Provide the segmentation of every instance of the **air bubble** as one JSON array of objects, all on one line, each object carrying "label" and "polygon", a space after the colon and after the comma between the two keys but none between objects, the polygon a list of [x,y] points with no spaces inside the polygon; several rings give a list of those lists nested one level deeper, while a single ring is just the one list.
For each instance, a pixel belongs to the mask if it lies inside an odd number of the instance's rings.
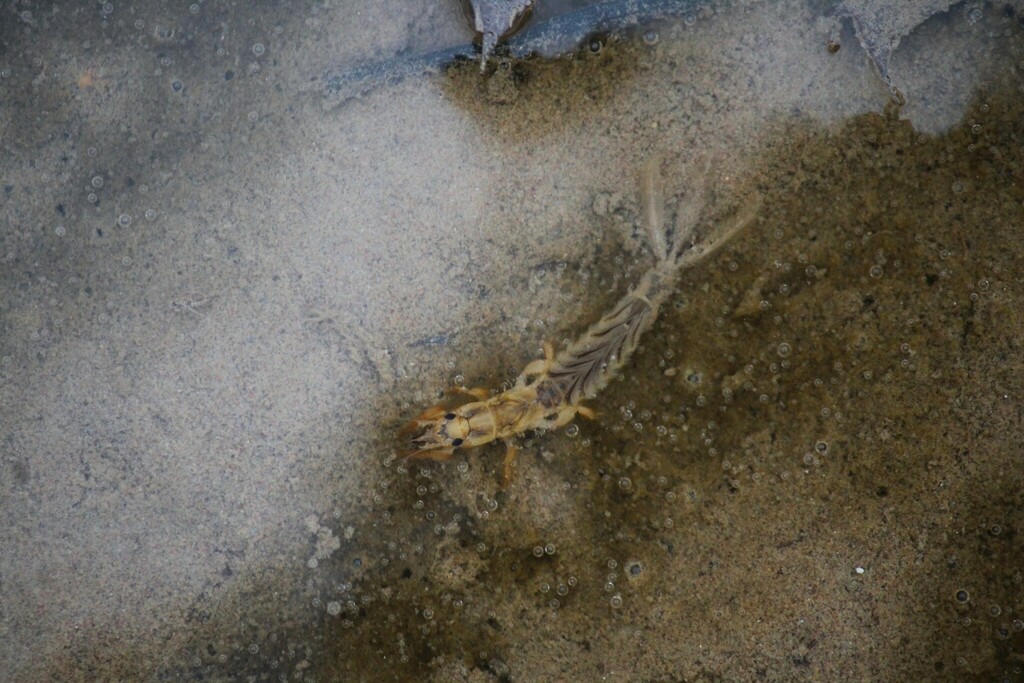
[{"label": "air bubble", "polygon": [[656,44],[659,40],[659,36],[658,32],[652,29],[644,32],[643,37],[645,44],[652,46]]},{"label": "air bubble", "polygon": [[194,3],[190,5],[189,10],[191,14],[195,15],[199,13],[200,9],[200,8],[199,4],[195,3]]},{"label": "air bubble", "polygon": [[622,606],[623,602],[621,595],[616,594],[610,599],[609,603],[612,608],[617,609]]},{"label": "air bubble", "polygon": [[777,353],[780,357],[785,358],[789,356],[791,352],[791,347],[789,343],[784,342],[779,344],[777,349]]},{"label": "air bubble", "polygon": [[882,277],[883,273],[882,267],[878,265],[873,265],[869,270],[869,275],[873,278],[877,279]]},{"label": "air bubble", "polygon": [[131,215],[125,213],[118,216],[117,222],[120,227],[126,228],[130,226],[132,221]]},{"label": "air bubble", "polygon": [[627,477],[622,477],[618,480],[618,484],[621,489],[626,490],[631,487],[631,480]]},{"label": "air bubble", "polygon": [[263,55],[265,52],[265,46],[261,43],[257,43],[252,46],[252,51],[254,55],[258,57]]},{"label": "air bubble", "polygon": [[104,185],[104,180],[102,176],[97,175],[92,178],[91,181],[92,186],[96,188],[100,188]]},{"label": "air bubble", "polygon": [[566,435],[572,438],[577,436],[579,432],[579,426],[575,424],[571,424],[566,427],[565,432]]},{"label": "air bubble", "polygon": [[533,555],[538,558],[543,557],[544,553],[544,548],[538,545],[533,548]]},{"label": "air bubble", "polygon": [[258,112],[254,111],[250,111],[247,115],[248,120],[251,122],[257,122],[259,118],[259,116]]},{"label": "air bubble", "polygon": [[59,225],[53,230],[58,237],[62,237],[66,235],[66,229],[64,225]]}]

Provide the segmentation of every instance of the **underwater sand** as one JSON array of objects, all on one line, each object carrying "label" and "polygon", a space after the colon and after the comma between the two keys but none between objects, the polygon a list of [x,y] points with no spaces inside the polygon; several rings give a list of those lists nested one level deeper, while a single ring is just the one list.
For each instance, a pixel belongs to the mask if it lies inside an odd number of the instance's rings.
[{"label": "underwater sand", "polygon": [[[309,2],[254,8],[214,0],[175,7],[147,0],[128,6],[0,3],[0,678],[13,681],[563,681],[1024,680],[1024,468],[1024,265],[1024,15],[1011,5],[955,4],[903,36],[887,67],[907,103],[898,108],[845,20],[838,53],[826,49],[834,25],[827,2],[734,3],[630,41],[608,41],[569,60],[514,65],[482,77],[474,63],[373,91],[336,107],[324,107],[319,78],[327,69],[462,43],[471,37],[455,2]],[[640,209],[638,170],[661,154],[670,213],[694,192],[696,159],[712,158],[713,186],[704,221],[724,220],[749,197],[762,197],[758,220],[718,255],[691,271],[622,376],[592,403],[600,418],[525,440],[513,484],[500,487],[501,445],[461,453],[449,464],[396,463],[394,430],[456,382],[498,388],[552,341],[560,347],[608,310],[653,262]]]}]

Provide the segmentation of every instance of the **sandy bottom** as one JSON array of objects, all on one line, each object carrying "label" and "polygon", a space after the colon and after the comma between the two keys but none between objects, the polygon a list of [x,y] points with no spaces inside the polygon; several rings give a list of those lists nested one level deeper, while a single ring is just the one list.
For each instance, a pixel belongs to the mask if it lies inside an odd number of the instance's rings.
[{"label": "sandy bottom", "polygon": [[[9,681],[445,681],[1024,680],[1024,263],[1024,15],[1008,5],[957,4],[901,37],[887,70],[907,101],[898,108],[845,20],[836,30],[828,2],[738,2],[625,41],[604,40],[569,59],[498,66],[483,77],[474,64],[392,85],[334,107],[323,102],[319,77],[326,69],[464,42],[469,32],[455,2],[196,3],[191,6],[144,0],[131,6],[0,2],[0,679]],[[449,464],[396,462],[396,428],[458,384],[499,388],[551,341],[561,347],[606,311],[653,263],[640,204],[638,171],[659,155],[670,217],[694,195],[704,160],[711,164],[704,228],[758,198],[758,218],[720,254],[684,274],[679,290],[622,374],[592,404],[599,419],[524,439],[514,482],[502,489],[500,445],[459,453]]]}]

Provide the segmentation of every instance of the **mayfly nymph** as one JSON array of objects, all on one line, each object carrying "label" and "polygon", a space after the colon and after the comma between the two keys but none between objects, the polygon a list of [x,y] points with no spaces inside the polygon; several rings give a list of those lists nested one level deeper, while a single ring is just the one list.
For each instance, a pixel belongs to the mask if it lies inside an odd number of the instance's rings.
[{"label": "mayfly nymph", "polygon": [[475,400],[453,408],[438,405],[430,408],[408,423],[400,432],[407,440],[403,458],[444,461],[452,457],[456,449],[470,448],[501,440],[506,446],[503,473],[506,484],[511,479],[513,462],[518,452],[514,438],[529,431],[543,431],[565,426],[578,415],[593,419],[596,414],[581,402],[593,398],[623,368],[645,332],[652,326],[662,305],[673,294],[680,273],[716,251],[753,219],[760,204],[756,198],[750,201],[726,224],[697,245],[690,242],[701,209],[709,175],[705,169],[704,179],[689,202],[680,205],[673,228],[666,232],[662,217],[664,210],[658,178],[659,159],[647,162],[640,177],[643,211],[657,262],[608,314],[591,326],[579,339],[556,355],[550,342],[544,344],[545,358],[528,363],[511,388],[491,397],[487,389],[455,389]]}]

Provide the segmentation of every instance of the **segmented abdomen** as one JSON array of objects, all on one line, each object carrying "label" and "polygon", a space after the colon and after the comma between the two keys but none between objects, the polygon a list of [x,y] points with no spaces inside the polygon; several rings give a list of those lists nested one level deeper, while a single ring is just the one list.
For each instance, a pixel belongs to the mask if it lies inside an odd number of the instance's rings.
[{"label": "segmented abdomen", "polygon": [[548,372],[548,377],[559,384],[566,402],[575,405],[586,398],[592,398],[607,382],[636,347],[642,334],[651,324],[654,311],[647,299],[629,298],[622,301],[613,312],[603,318],[570,348],[560,354]]}]

